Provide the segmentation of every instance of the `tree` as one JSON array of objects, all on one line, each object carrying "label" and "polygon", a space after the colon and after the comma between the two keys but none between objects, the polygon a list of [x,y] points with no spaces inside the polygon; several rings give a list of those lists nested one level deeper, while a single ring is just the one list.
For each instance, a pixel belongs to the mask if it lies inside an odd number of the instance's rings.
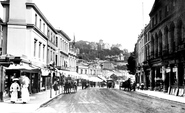
[{"label": "tree", "polygon": [[135,59],[134,54],[131,54],[128,59],[127,62],[128,62],[127,67],[128,72],[129,70],[129,74],[135,74],[136,72],[136,63]]}]

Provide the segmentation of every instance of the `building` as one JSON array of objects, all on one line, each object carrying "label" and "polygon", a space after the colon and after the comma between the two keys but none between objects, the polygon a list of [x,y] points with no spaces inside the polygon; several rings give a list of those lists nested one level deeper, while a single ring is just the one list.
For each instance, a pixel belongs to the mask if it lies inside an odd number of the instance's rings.
[{"label": "building", "polygon": [[[18,77],[23,73],[27,75],[31,80],[31,82],[30,89],[32,93],[40,91],[40,85],[42,86],[39,81],[40,81],[41,77],[40,76],[41,74],[40,67],[41,69],[47,66],[47,49],[48,41],[47,32],[47,28],[51,27],[54,28],[52,26],[39,9],[35,4],[27,1],[27,0],[20,0],[18,4],[16,0],[10,0],[6,1],[1,1],[1,3],[4,9],[3,31],[3,47],[2,51],[4,55],[5,54],[21,57],[22,61],[20,65],[26,69],[19,69],[21,70],[16,69],[11,66],[6,70],[6,76],[7,74],[9,79],[11,76]],[[33,69],[30,72],[29,69]],[[10,78],[9,81],[11,81]]]},{"label": "building", "polygon": [[57,63],[57,65],[58,69],[65,70],[70,70],[68,69],[69,65],[69,61],[68,59],[70,51],[69,48],[69,43],[71,39],[69,37],[66,33],[61,30],[57,30],[58,34],[57,35],[57,41],[58,39],[57,44],[57,52],[58,50],[57,55],[57,60],[58,58]]},{"label": "building", "polygon": [[167,92],[172,95],[184,96],[184,85],[185,81],[184,77],[185,71],[184,65],[185,67],[185,59],[184,52],[185,48],[184,37],[184,33],[185,31],[183,30],[184,26],[185,18],[184,13],[185,15],[184,9],[185,4],[183,0],[170,0],[172,1],[164,0],[155,0],[151,11],[149,14],[150,18],[150,22],[147,28],[146,29],[146,34],[144,33],[146,36],[145,43],[145,54],[143,67],[147,76],[145,79],[147,83],[146,87],[150,87],[151,90],[154,90]]},{"label": "building", "polygon": [[[5,86],[7,86],[7,92],[9,91],[9,87],[11,83],[11,79],[14,77],[20,77],[21,74],[24,74],[30,78],[30,85],[29,87],[30,93],[36,93],[44,89],[51,88],[51,85],[55,77],[60,77],[61,74],[59,70],[64,69],[69,69],[69,65],[74,72],[76,65],[75,58],[71,56],[77,54],[69,50],[69,44],[70,38],[61,30],[56,30],[43,14],[37,6],[32,0],[19,0],[17,3],[17,0],[4,0],[0,2],[3,7],[4,14],[2,26],[3,31],[1,31],[3,37],[1,42],[2,51],[1,51],[3,55],[20,57],[21,61],[20,64],[15,65],[13,64],[6,68],[6,75]],[[69,56],[70,56],[70,60],[69,61]]]}]

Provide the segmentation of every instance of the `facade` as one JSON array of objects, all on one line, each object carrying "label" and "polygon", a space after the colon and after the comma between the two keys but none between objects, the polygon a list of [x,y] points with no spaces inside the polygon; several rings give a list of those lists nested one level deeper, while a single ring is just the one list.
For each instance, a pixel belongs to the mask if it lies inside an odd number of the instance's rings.
[{"label": "facade", "polygon": [[76,62],[77,58],[76,60],[77,55],[76,52],[77,54],[76,49],[76,48],[72,46],[74,45],[71,45],[69,49],[69,55],[68,59],[69,61],[69,70],[72,72],[76,72]]},{"label": "facade", "polygon": [[[58,34],[57,35],[57,51],[58,49],[57,56],[57,60],[58,58],[57,63],[57,67],[60,67],[57,69],[66,70],[70,70],[68,69],[69,65],[69,59],[68,61],[70,51],[69,48],[69,41],[71,40],[67,34],[66,34],[61,30],[57,30]],[[77,65],[75,63],[73,67]]]},{"label": "facade", "polygon": [[2,25],[3,21],[0,17],[0,55],[2,55],[3,42],[3,36]]},{"label": "facade", "polygon": [[143,68],[142,68],[144,60],[144,31],[143,29],[141,33],[138,37],[138,39],[136,47],[137,55],[138,56],[137,59],[137,66],[138,68],[136,74],[136,78],[137,84],[138,82],[141,86],[141,83],[144,83],[144,74],[145,76],[144,72]]},{"label": "facade", "polygon": [[[58,77],[62,74],[59,70],[65,69],[71,71],[76,71],[76,60],[74,56],[76,55],[76,51],[70,50],[69,45],[70,38],[61,30],[55,29],[52,25],[42,13],[36,5],[32,0],[19,0],[19,3],[15,0],[5,0],[0,2],[3,7],[4,15],[0,29],[1,37],[0,46],[2,50],[1,51],[2,55],[15,56],[21,58],[21,63],[17,65],[11,65],[6,69],[5,78],[5,86],[6,86],[5,90],[9,91],[8,89],[11,83],[11,77],[20,77],[21,74],[24,74],[30,78],[30,85],[29,87],[30,93],[36,93],[41,91],[42,89],[49,88],[55,78],[53,77]],[[50,67],[52,63],[52,68]],[[16,68],[19,66],[20,68]]]},{"label": "facade", "polygon": [[185,63],[184,65],[185,59],[184,60],[185,56],[184,52],[185,48],[184,38],[185,39],[184,34],[185,32],[183,28],[184,28],[185,18],[184,13],[185,15],[184,8],[185,4],[183,0],[170,0],[172,1],[164,0],[155,0],[151,11],[149,15],[150,17],[150,22],[144,33],[146,37],[145,40],[145,52],[144,57],[143,66],[142,66],[146,75],[145,80],[145,86],[150,88],[152,90],[162,91],[167,92],[172,95],[184,96],[184,87],[185,81],[184,77],[185,71]]}]

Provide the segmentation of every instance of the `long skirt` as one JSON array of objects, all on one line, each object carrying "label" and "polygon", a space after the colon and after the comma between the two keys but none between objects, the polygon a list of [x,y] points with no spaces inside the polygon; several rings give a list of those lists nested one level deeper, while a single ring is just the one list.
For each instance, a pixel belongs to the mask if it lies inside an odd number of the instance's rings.
[{"label": "long skirt", "polygon": [[14,102],[18,100],[18,91],[15,91],[11,93],[11,99],[10,100]]},{"label": "long skirt", "polygon": [[24,102],[28,102],[30,100],[28,88],[27,87],[23,87],[22,90],[22,101]]}]

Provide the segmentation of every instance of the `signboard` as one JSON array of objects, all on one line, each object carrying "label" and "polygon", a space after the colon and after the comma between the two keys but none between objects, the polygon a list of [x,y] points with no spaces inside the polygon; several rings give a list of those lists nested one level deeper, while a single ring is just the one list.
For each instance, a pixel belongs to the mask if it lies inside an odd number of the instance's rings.
[{"label": "signboard", "polygon": [[183,96],[184,94],[184,88],[179,88],[178,96]]},{"label": "signboard", "polygon": [[167,74],[168,73],[170,72],[170,68],[168,67],[166,70]]},{"label": "signboard", "polygon": [[177,68],[176,65],[173,69],[173,72],[177,72]]}]

